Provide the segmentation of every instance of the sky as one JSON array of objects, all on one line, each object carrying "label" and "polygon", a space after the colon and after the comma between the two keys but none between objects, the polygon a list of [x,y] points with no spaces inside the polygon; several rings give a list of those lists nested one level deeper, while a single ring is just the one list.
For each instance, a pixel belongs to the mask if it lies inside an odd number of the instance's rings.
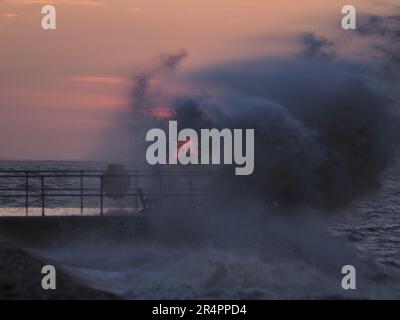
[{"label": "sky", "polygon": [[[396,2],[391,0],[353,0],[349,1],[335,0],[201,0],[67,0],[51,1],[29,0],[0,0],[0,159],[36,160],[89,160],[95,157],[96,145],[107,138],[107,132],[116,124],[114,115],[130,106],[129,94],[134,75],[157,59],[160,55],[185,49],[189,56],[179,68],[185,71],[220,62],[260,55],[283,55],[295,50],[291,36],[300,32],[317,32],[334,37],[340,31],[341,7],[352,3],[360,13],[389,14]],[[41,7],[46,4],[53,4],[57,11],[57,30],[44,31],[41,27]]]}]

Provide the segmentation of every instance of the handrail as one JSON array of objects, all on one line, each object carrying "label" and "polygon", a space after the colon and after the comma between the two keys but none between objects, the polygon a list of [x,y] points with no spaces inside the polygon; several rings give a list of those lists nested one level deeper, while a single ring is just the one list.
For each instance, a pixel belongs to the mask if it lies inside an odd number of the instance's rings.
[{"label": "handrail", "polygon": [[[42,216],[45,216],[46,199],[52,197],[79,197],[81,215],[84,211],[84,197],[99,197],[100,203],[100,215],[103,215],[104,203],[104,198],[108,195],[104,194],[103,177],[128,177],[134,180],[133,186],[129,187],[124,194],[113,194],[112,197],[133,197],[135,211],[138,211],[138,200],[143,199],[143,193],[140,187],[139,179],[156,179],[158,182],[157,192],[148,192],[145,194],[146,198],[187,197],[207,197],[207,192],[200,188],[194,188],[193,184],[193,180],[199,178],[208,178],[213,175],[208,171],[200,172],[174,172],[146,173],[139,171],[128,171],[127,175],[109,174],[105,175],[103,171],[97,170],[0,170],[0,186],[1,184],[1,179],[25,179],[25,183],[14,188],[0,188],[0,198],[25,198],[25,212],[28,217],[29,210],[29,199],[38,197],[41,203]],[[165,192],[163,182],[164,178],[187,178],[187,188],[179,188]],[[59,179],[80,178],[76,182],[77,186],[73,187],[69,186],[64,188],[56,187],[51,187],[45,182],[55,178]],[[93,187],[84,187],[86,179],[98,179],[99,183],[97,188]],[[40,181],[38,186],[32,186],[32,181],[36,180]],[[20,192],[17,194],[1,193],[2,191],[13,192]],[[147,205],[142,203],[143,208]]]}]

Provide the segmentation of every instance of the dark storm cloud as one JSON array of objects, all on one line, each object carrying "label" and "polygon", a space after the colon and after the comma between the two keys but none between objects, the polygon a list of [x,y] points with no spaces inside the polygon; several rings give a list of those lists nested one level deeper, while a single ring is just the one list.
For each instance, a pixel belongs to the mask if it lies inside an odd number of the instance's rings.
[{"label": "dark storm cloud", "polygon": [[183,49],[178,52],[174,54],[165,54],[161,56],[157,64],[151,68],[135,76],[134,81],[134,85],[132,91],[132,99],[133,97],[132,106],[135,111],[139,111],[145,109],[150,103],[148,99],[147,94],[149,90],[150,85],[150,81],[157,77],[157,76],[161,76],[167,73],[175,70],[178,66],[187,56],[187,51]]},{"label": "dark storm cloud", "polygon": [[365,15],[360,17],[358,24],[357,31],[359,35],[370,40],[370,49],[372,49],[371,55],[373,55],[375,59],[375,65],[377,63],[379,76],[387,80],[399,82],[400,78],[400,15],[383,16],[373,15]]},{"label": "dark storm cloud", "polygon": [[[180,128],[251,128],[255,129],[255,170],[252,176],[238,177],[227,167],[218,168],[221,178],[213,186],[216,195],[232,194],[229,189],[242,195],[257,196],[269,203],[275,203],[286,206],[303,205],[327,208],[346,204],[362,194],[379,186],[380,176],[383,171],[393,160],[398,147],[400,123],[395,101],[389,93],[394,87],[384,76],[378,76],[374,64],[335,57],[336,53],[333,43],[329,39],[310,33],[303,33],[301,37],[301,54],[295,57],[272,58],[268,57],[253,58],[216,65],[193,72],[183,79],[201,92],[211,91],[212,95],[206,97],[183,93],[170,101],[169,105]],[[370,47],[382,52],[384,65],[394,73],[399,59],[396,55],[398,35],[391,22],[397,22],[398,18],[394,16],[389,18],[369,18],[369,24],[359,31],[360,35],[368,39],[373,36],[380,36],[384,40],[378,43],[370,42]],[[160,96],[158,92],[148,92],[148,81],[156,74],[174,70],[181,60],[186,56],[186,51],[162,59],[162,63],[149,72],[137,78],[133,92],[134,106],[150,108],[156,105]],[[144,122],[137,120],[142,127]]]},{"label": "dark storm cloud", "polygon": [[148,169],[145,156],[146,144],[146,132],[151,128],[160,127],[160,120],[152,115],[152,108],[157,107],[162,107],[168,104],[163,94],[159,89],[158,81],[167,77],[178,68],[180,64],[187,56],[186,50],[180,50],[175,53],[162,55],[152,64],[143,68],[141,72],[136,73],[132,78],[133,85],[129,93],[129,97],[130,101],[129,108],[118,113],[118,129],[114,129],[112,134],[109,134],[110,143],[113,149],[117,149],[117,155],[113,157],[125,164],[132,165],[138,168]]},{"label": "dark storm cloud", "polygon": [[166,71],[174,70],[179,64],[182,60],[188,56],[187,51],[183,49],[176,53],[177,54],[163,55],[161,58],[161,62],[158,66],[158,71],[159,71],[168,70]]},{"label": "dark storm cloud", "polygon": [[369,36],[373,35],[386,37],[389,39],[397,42],[400,41],[400,15],[386,16],[371,15],[369,16],[365,16],[361,17],[360,22],[356,30],[362,35],[366,35]]},{"label": "dark storm cloud", "polygon": [[[288,205],[306,204],[321,207],[337,206],[346,203],[355,197],[379,185],[379,174],[392,161],[398,140],[397,129],[399,122],[393,106],[383,93],[376,89],[361,75],[349,72],[348,64],[317,59],[292,58],[272,59],[267,57],[234,62],[200,71],[191,75],[190,80],[202,87],[211,87],[217,90],[212,102],[212,106],[199,102],[195,113],[187,113],[187,117],[181,117],[181,121],[191,123],[208,116],[216,128],[255,128],[256,135],[255,160],[255,173],[249,177],[234,177],[231,173],[226,176],[230,185],[241,184],[241,193],[256,194],[271,202]],[[218,113],[213,113],[211,109],[217,109]]]},{"label": "dark storm cloud", "polygon": [[309,32],[311,33],[306,33],[302,34],[300,38],[302,46],[302,50],[301,55],[306,58],[315,59],[331,59],[335,57],[335,52],[333,49],[333,43],[324,37],[318,37],[315,33]]},{"label": "dark storm cloud", "polygon": [[176,99],[174,103],[174,114],[173,119],[177,120],[180,128],[191,128],[197,130],[204,128],[213,128],[214,122],[208,114],[204,112],[204,108],[202,108],[202,99],[198,97],[190,97],[183,96]]}]

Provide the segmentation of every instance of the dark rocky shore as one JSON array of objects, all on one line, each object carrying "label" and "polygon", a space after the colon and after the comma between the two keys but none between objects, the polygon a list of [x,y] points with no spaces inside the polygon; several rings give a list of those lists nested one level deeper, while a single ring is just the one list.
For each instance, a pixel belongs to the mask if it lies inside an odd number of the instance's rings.
[{"label": "dark rocky shore", "polygon": [[78,283],[65,273],[57,269],[57,290],[43,290],[41,284],[42,278],[41,269],[46,263],[36,258],[7,241],[0,239],[0,300],[11,299],[119,299],[114,295],[89,288]]}]

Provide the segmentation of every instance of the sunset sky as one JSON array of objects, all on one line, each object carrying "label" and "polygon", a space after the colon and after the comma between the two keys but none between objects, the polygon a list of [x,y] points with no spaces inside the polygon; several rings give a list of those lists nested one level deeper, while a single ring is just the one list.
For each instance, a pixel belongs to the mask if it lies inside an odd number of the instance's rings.
[{"label": "sunset sky", "polygon": [[[90,159],[94,157],[96,146],[111,127],[116,125],[113,119],[118,112],[129,105],[129,93],[132,77],[144,67],[162,54],[173,52],[184,48],[189,55],[180,68],[184,71],[223,61],[264,54],[277,55],[294,51],[291,35],[305,31],[310,31],[333,36],[340,32],[341,7],[351,3],[360,12],[382,14],[389,13],[397,1],[337,0],[171,0],[77,0],[42,1],[38,0],[0,0],[0,158],[23,159]],[[57,30],[45,31],[41,28],[41,6],[53,3],[57,10]]]}]

